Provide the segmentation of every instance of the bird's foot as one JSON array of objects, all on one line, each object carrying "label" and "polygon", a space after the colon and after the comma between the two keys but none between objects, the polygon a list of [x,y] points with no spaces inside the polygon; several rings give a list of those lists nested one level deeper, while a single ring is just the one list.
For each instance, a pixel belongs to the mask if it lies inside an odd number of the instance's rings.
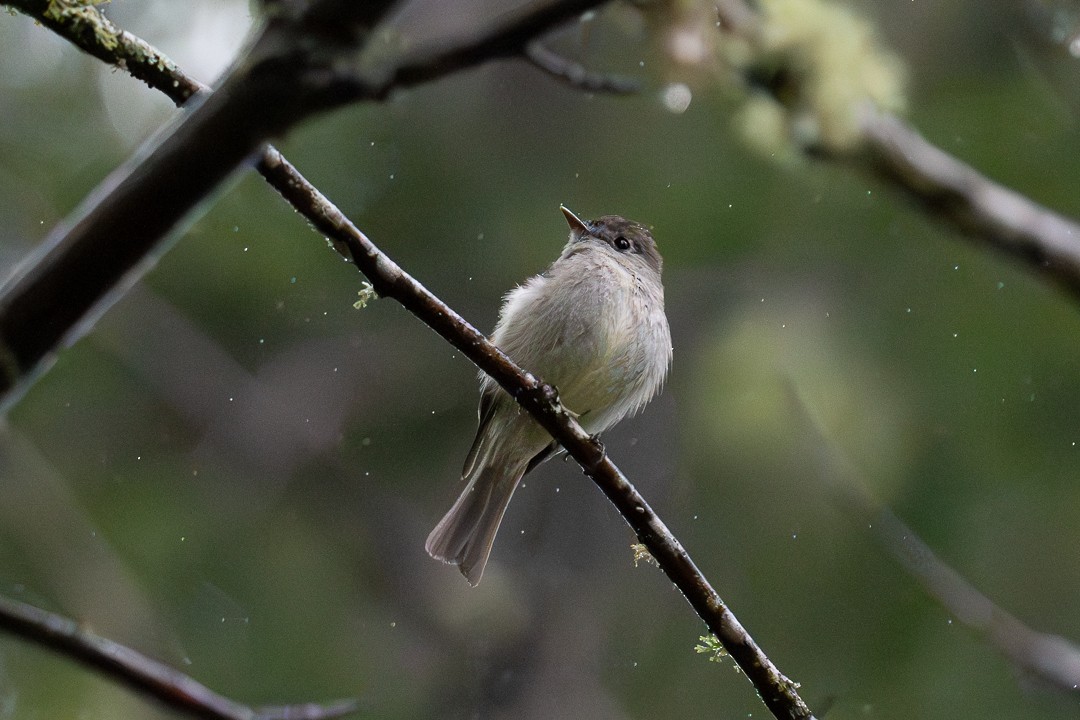
[{"label": "bird's foot", "polygon": [[590,438],[590,442],[600,455],[600,461],[606,458],[606,447],[598,435],[592,435]]}]

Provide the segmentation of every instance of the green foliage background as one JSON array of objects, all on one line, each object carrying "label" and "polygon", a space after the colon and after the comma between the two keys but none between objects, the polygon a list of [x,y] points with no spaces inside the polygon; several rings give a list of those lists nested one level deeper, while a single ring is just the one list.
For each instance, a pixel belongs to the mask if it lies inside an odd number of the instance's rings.
[{"label": "green foliage background", "polygon": [[[809,162],[781,167],[748,151],[731,127],[732,98],[707,78],[674,66],[633,10],[603,12],[587,33],[570,30],[555,45],[591,66],[643,76],[647,91],[629,98],[584,95],[515,62],[495,65],[310,122],[280,144],[286,155],[390,255],[480,328],[492,328],[502,293],[552,261],[565,239],[560,201],[586,217],[615,212],[653,224],[662,250],[676,357],[667,389],[642,415],[607,433],[607,450],[658,509],[746,626],[817,711],[831,717],[1049,718],[1075,712],[1076,703],[1013,668],[973,630],[944,610],[826,495],[794,440],[800,428],[785,395],[793,383],[871,489],[979,589],[1035,629],[1079,639],[1080,453],[1080,314],[1075,303],[1021,268],[968,242],[883,185],[846,167]],[[704,627],[658,570],[633,564],[629,529],[573,464],[555,460],[531,475],[512,503],[483,584],[476,589],[423,553],[423,540],[458,491],[458,469],[474,432],[476,384],[473,366],[390,300],[352,309],[362,278],[251,172],[243,174],[183,230],[152,272],[56,363],[9,414],[0,453],[0,592],[59,611],[184,670],[216,690],[255,705],[359,696],[362,717],[521,718],[764,717],[765,710],[738,671],[693,652]],[[1047,53],[1018,20],[1019,3],[860,3],[910,69],[910,121],[931,139],[996,179],[1072,217],[1080,216],[1076,60]],[[0,268],[11,268],[175,110],[139,83],[76,52],[24,17],[2,15],[0,30]],[[171,714],[35,647],[0,637],[0,717],[157,718]],[[129,3],[117,0],[107,12],[195,73],[236,52],[249,20],[244,3]],[[668,112],[658,97],[668,82],[688,82],[695,95],[685,114]],[[477,2],[455,15],[465,25]]]}]

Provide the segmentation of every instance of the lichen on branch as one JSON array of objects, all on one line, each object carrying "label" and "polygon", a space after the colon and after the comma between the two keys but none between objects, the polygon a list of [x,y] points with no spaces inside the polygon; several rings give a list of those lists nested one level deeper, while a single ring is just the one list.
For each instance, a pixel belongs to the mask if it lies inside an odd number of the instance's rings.
[{"label": "lichen on branch", "polygon": [[[827,0],[760,0],[752,10],[740,0],[722,0],[718,2],[682,4],[669,47],[674,60],[687,64],[695,64],[720,76],[722,83],[736,91],[740,106],[735,116],[735,124],[751,147],[774,159],[797,159],[811,149],[839,155],[856,149],[861,139],[860,111],[868,102],[884,112],[901,112],[905,106],[906,69],[901,59],[885,46],[874,24],[843,5]],[[704,51],[687,54],[688,37],[709,38],[697,43]]]}]

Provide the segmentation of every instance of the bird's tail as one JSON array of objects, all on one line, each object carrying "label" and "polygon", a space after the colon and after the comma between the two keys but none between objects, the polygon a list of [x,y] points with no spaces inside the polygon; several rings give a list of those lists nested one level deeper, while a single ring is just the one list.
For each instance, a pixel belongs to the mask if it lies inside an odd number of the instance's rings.
[{"label": "bird's tail", "polygon": [[433,558],[459,566],[460,571],[473,587],[479,583],[490,554],[496,534],[510,500],[525,471],[525,466],[507,466],[498,462],[481,463],[473,471],[466,487],[453,506],[428,536],[425,548]]}]

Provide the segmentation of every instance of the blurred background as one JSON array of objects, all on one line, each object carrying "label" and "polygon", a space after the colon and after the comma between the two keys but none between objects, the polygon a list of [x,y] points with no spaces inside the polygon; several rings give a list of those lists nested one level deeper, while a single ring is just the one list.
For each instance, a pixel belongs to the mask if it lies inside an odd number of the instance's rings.
[{"label": "blurred background", "polygon": [[[1080,640],[1080,482],[1080,307],[1034,275],[970,243],[878,181],[846,166],[809,161],[779,163],[748,148],[731,122],[738,100],[710,71],[674,63],[657,13],[618,5],[552,38],[550,46],[593,69],[641,78],[644,90],[628,98],[586,94],[516,61],[495,64],[309,122],[279,144],[285,155],[391,256],[483,331],[493,328],[502,294],[554,260],[567,236],[560,202],[587,218],[615,212],[653,225],[663,256],[675,362],[664,394],[604,437],[609,453],[660,513],[749,630],[816,711],[834,717],[1047,718],[1076,713],[1076,700],[1031,678],[938,604],[828,495],[799,441],[806,422],[789,401],[793,387],[864,484],[986,595],[1035,629]],[[391,300],[353,309],[362,278],[253,173],[245,172],[200,211],[150,273],[44,374],[7,416],[0,446],[0,593],[59,612],[181,669],[220,692],[252,705],[359,697],[361,718],[624,718],[765,717],[766,710],[729,659],[715,664],[693,650],[705,627],[657,568],[633,563],[631,531],[574,463],[553,460],[528,477],[511,504],[480,587],[424,554],[424,538],[459,493],[459,469],[475,432],[476,368]],[[909,120],[935,143],[1033,199],[1072,217],[1080,216],[1080,63],[1066,51],[1078,4],[964,0],[946,4],[850,2],[907,65]],[[0,269],[9,270],[115,167],[178,113],[164,97],[80,52],[23,16],[1,14],[0,32]],[[175,715],[35,646],[0,636],[0,718],[163,718]],[[116,2],[106,14],[210,83],[241,48],[255,11],[244,1]],[[410,37],[467,29],[507,3],[418,3],[398,19]]]}]

